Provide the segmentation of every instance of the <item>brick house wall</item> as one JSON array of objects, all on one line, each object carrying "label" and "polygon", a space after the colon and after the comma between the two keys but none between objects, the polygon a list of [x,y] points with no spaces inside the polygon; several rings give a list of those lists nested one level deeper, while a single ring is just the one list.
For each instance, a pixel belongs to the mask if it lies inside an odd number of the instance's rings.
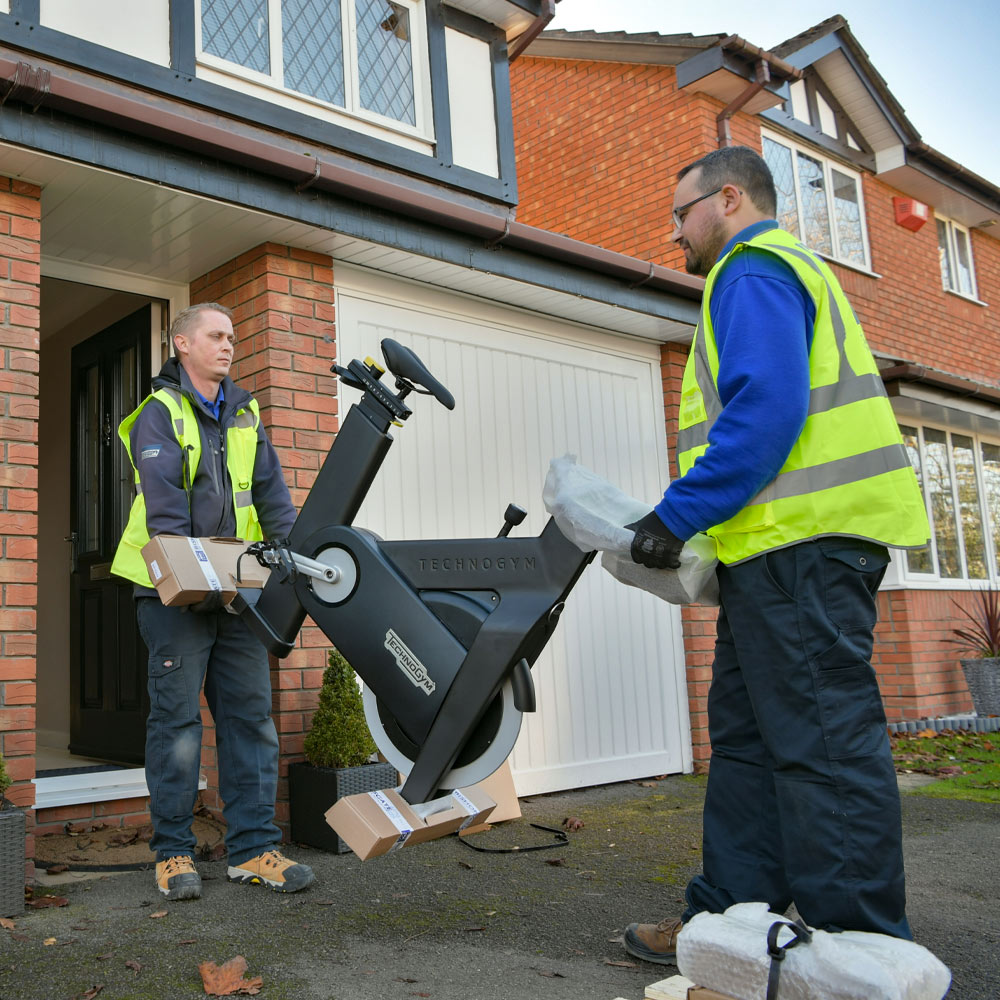
[{"label": "brick house wall", "polygon": [[[674,67],[542,58],[524,55],[510,67],[520,200],[517,219],[646,260],[683,270],[683,254],[670,243],[673,227],[670,215],[677,171],[718,146],[716,117],[724,105],[706,95],[677,91]],[[832,264],[859,317],[874,351],[981,381],[1000,381],[1000,318],[997,311],[945,291],[941,286],[936,229],[933,218],[915,234],[895,224],[892,197],[903,194],[874,176],[862,174],[873,275]],[[952,598],[967,602],[968,592],[901,590],[882,592],[874,660],[890,720],[970,711],[972,706],[954,647],[946,641],[960,620]],[[706,699],[714,639],[714,610],[684,607],[682,614],[695,766],[703,767],[708,758]],[[990,302],[1000,287],[1000,242],[980,230],[970,231],[980,299]],[[662,356],[669,454],[673,463],[680,378],[687,347],[666,344]],[[730,121],[733,143],[760,150],[763,119],[738,112]]]},{"label": "brick house wall", "polygon": [[[335,355],[332,258],[275,244],[262,244],[191,282],[190,303],[217,302],[233,309],[237,341],[231,377],[257,398],[263,423],[279,455],[294,505],[301,508],[338,429],[336,382],[329,371]],[[280,769],[276,821],[288,833],[287,765],[303,756],[303,742],[316,706],[330,642],[307,618],[294,650],[284,660],[271,659],[272,711],[279,739]],[[92,823],[132,826],[149,823],[148,797],[42,809],[37,811],[37,834],[61,832],[67,822],[82,830]],[[214,724],[202,693],[203,742],[201,768],[208,784],[200,799],[211,811],[221,812]],[[34,735],[25,736],[26,753],[34,753]],[[25,718],[26,728],[33,729],[34,720]]]},{"label": "brick house wall", "polygon": [[[237,340],[232,377],[256,397],[266,431],[277,450],[296,509],[301,508],[338,429],[336,382],[329,369],[335,357],[332,259],[328,256],[273,244],[262,244],[192,282],[190,303],[214,301],[232,308]],[[304,739],[316,706],[330,642],[320,630],[307,618],[294,649],[284,660],[271,659],[272,709],[280,746],[280,771],[276,821],[287,833],[289,818],[286,770],[290,759],[302,758]],[[203,697],[202,710],[205,723],[202,766],[209,785],[201,799],[212,809],[220,809],[214,728]]]},{"label": "brick house wall", "polygon": [[[6,796],[17,806],[28,807],[34,805],[36,673],[37,546],[40,232],[40,188],[22,181],[0,177],[0,546],[0,744],[9,776],[15,781]],[[29,809],[26,857],[30,859],[34,852],[33,814]],[[33,876],[33,864],[27,861],[27,876]]]}]

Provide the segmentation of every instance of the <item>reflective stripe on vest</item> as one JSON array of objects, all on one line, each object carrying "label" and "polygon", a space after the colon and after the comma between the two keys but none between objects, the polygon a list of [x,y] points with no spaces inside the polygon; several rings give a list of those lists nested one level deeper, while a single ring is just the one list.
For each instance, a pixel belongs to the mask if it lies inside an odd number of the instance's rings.
[{"label": "reflective stripe on vest", "polygon": [[[201,458],[201,437],[196,416],[188,398],[175,388],[160,388],[150,395],[120,424],[118,432],[133,465],[136,494],[128,521],[112,563],[111,572],[146,587],[153,586],[140,551],[149,540],[144,497],[137,467],[132,455],[130,433],[138,416],[149,402],[155,399],[167,408],[175,435],[182,450],[182,472],[183,486],[189,495]],[[237,536],[250,541],[260,540],[263,536],[252,500],[252,480],[256,451],[259,410],[255,400],[251,399],[247,406],[239,410],[226,432],[226,464],[232,486]]]},{"label": "reflective stripe on vest", "polygon": [[772,252],[791,267],[814,302],[816,313],[810,357],[810,394],[806,424],[778,475],[733,518],[708,530],[718,543],[720,560],[730,565],[771,549],[825,534],[846,534],[901,547],[919,547],[926,543],[929,533],[922,496],[887,396],[857,319],[829,266],[788,233],[770,229],[735,247],[713,269],[707,278],[700,321],[694,337],[682,380],[677,453],[679,472],[683,476],[709,447],[709,433],[723,406],[718,391],[718,354],[709,310],[714,283],[728,258],[749,245]]}]

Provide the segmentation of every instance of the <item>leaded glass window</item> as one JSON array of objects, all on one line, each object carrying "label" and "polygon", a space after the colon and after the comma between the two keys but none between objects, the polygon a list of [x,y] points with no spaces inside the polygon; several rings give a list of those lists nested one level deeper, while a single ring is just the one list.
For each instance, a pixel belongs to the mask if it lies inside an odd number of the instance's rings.
[{"label": "leaded glass window", "polygon": [[416,61],[419,56],[414,46],[415,15],[423,0],[200,0],[201,59],[205,65],[307,98],[364,117],[378,116],[406,126],[418,127],[419,119]]},{"label": "leaded glass window", "polygon": [[340,106],[345,104],[344,46],[341,9],[338,3],[332,3],[327,0],[283,0],[281,7],[284,80],[286,87]]},{"label": "leaded glass window", "polygon": [[401,4],[385,0],[357,0],[358,57],[361,106],[388,117],[411,124],[415,123],[413,72],[409,17],[409,11]]},{"label": "leaded glass window", "polygon": [[781,228],[798,235],[799,229],[797,203],[795,192],[795,180],[791,150],[764,136],[762,144],[764,158],[770,169],[775,183],[777,198],[777,207],[776,220]]},{"label": "leaded glass window", "polygon": [[268,0],[202,0],[202,49],[223,59],[265,74],[270,73]]},{"label": "leaded glass window", "polygon": [[846,168],[829,161],[812,151],[808,151],[785,139],[762,135],[763,155],[771,170],[777,193],[777,220],[780,226],[797,236],[810,248],[833,259],[864,268],[869,267],[860,177]]}]

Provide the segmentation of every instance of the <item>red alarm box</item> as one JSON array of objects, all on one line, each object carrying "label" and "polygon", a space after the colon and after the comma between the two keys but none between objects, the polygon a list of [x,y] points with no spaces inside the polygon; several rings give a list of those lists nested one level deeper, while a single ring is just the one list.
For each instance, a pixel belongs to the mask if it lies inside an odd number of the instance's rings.
[{"label": "red alarm box", "polygon": [[895,196],[893,200],[895,215],[895,220],[897,224],[911,231],[917,231],[929,220],[929,209],[927,205],[914,199]]}]

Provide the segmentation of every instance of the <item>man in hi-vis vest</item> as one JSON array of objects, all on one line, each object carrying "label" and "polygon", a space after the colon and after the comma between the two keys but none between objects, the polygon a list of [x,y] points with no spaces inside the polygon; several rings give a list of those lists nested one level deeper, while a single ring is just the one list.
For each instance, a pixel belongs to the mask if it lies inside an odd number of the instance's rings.
[{"label": "man in hi-vis vest", "polygon": [[140,552],[152,535],[234,536],[249,540],[287,536],[296,516],[276,453],[262,426],[256,401],[229,378],[235,340],[230,309],[207,302],[180,311],[169,330],[176,351],[153,380],[153,391],[118,429],[134,468],[137,494],[111,570],[135,583],[138,626],[149,651],[148,672],[150,711],[146,726],[145,776],[149,790],[157,889],[169,900],[200,898],[201,881],[194,865],[193,809],[197,798],[202,740],[199,698],[202,687],[216,727],[220,795],[224,801],[229,880],[289,892],[303,888],[315,879],[309,867],[292,861],[276,850],[282,835],[274,820],[278,770],[278,742],[271,714],[271,688],[267,652],[237,616],[225,610],[216,595],[190,607],[166,607],[159,601]]},{"label": "man in hi-vis vest", "polygon": [[633,560],[655,568],[677,567],[684,540],[705,531],[717,542],[720,609],[708,711],[712,755],[704,811],[703,872],[689,883],[681,916],[627,927],[624,944],[630,953],[652,962],[673,963],[679,929],[699,911],[720,912],[736,902],[763,901],[780,914],[794,901],[806,924],[826,930],[858,930],[911,938],[905,910],[899,797],[879,690],[870,661],[878,590],[893,547],[921,547],[930,537],[922,496],[864,334],[829,265],[776,223],[776,192],[769,169],[757,152],[737,147],[716,150],[681,171],[674,201],[674,241],[683,249],[688,272],[707,276],[702,309],[682,381],[677,448],[679,473],[653,511],[634,524]]}]

